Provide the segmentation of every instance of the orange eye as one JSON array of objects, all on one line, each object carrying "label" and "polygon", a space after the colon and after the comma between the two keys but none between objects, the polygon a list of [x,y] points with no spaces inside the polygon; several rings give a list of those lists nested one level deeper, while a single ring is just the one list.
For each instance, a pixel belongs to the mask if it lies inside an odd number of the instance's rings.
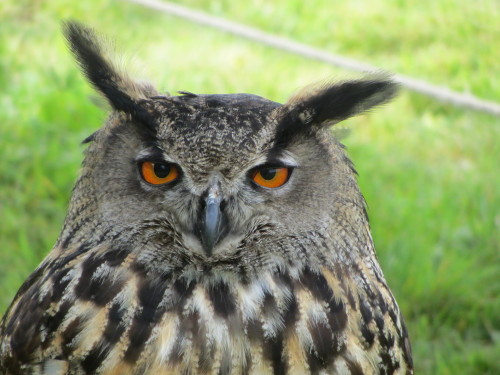
[{"label": "orange eye", "polygon": [[158,185],[165,184],[171,182],[175,180],[179,177],[179,170],[175,165],[168,163],[154,162],[146,161],[141,164],[140,168],[143,179],[147,182],[154,185]]},{"label": "orange eye", "polygon": [[252,174],[251,177],[254,182],[258,185],[267,188],[277,188],[283,185],[287,182],[291,172],[291,168],[281,167],[266,167],[255,170]]}]

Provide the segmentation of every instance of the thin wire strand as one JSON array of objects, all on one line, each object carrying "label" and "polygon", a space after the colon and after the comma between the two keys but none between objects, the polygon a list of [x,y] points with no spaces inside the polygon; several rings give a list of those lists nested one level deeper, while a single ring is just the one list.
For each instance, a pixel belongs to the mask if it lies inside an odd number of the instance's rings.
[{"label": "thin wire strand", "polygon": [[[300,43],[253,28],[210,15],[172,3],[155,0],[125,0],[133,3],[179,17],[198,24],[207,26],[279,49],[311,59],[319,61],[348,70],[364,73],[381,72],[380,68],[349,58],[334,54]],[[423,94],[443,102],[450,103],[454,105],[488,113],[500,117],[500,104],[478,98],[471,94],[455,92],[446,87],[438,86],[400,74],[395,74],[393,79],[409,90]]]}]

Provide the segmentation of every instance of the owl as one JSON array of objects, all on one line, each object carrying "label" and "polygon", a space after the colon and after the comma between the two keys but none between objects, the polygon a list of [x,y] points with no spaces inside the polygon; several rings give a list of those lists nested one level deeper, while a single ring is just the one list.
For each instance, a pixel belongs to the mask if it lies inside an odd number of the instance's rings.
[{"label": "owl", "polygon": [[331,135],[330,126],[391,99],[397,91],[397,85],[385,76],[308,87],[281,104],[250,94],[200,95],[184,91],[175,96],[160,93],[149,83],[135,81],[112,65],[96,32],[73,21],[63,25],[69,45],[88,80],[113,108],[104,126],[83,141],[87,146],[81,172],[72,195],[64,225],[53,249],[17,292],[0,325],[0,374],[122,374],[126,375],[153,374],[340,374],[413,374],[410,343],[401,312],[385,280],[374,250],[364,199],[357,185],[356,173],[341,143]]}]

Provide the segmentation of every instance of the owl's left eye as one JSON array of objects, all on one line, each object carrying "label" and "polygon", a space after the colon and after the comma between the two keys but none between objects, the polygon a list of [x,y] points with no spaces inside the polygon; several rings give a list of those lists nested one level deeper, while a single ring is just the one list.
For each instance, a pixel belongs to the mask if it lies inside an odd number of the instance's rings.
[{"label": "owl's left eye", "polygon": [[147,182],[154,185],[160,185],[172,182],[179,178],[180,173],[178,167],[175,165],[170,163],[158,162],[145,161],[140,164],[140,171],[143,179]]},{"label": "owl's left eye", "polygon": [[292,168],[286,167],[261,167],[253,171],[250,176],[253,182],[258,185],[262,187],[274,189],[283,186],[288,180],[290,176]]}]

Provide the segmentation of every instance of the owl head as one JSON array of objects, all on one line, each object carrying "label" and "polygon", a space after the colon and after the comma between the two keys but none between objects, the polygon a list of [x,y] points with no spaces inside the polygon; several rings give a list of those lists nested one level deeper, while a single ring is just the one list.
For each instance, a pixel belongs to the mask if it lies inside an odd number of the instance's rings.
[{"label": "owl head", "polygon": [[[356,174],[341,144],[330,135],[330,126],[393,98],[397,86],[386,76],[312,86],[301,91],[282,104],[249,94],[201,95],[185,92],[172,96],[160,93],[150,84],[133,80],[115,68],[92,30],[73,22],[65,24],[65,33],[74,54],[88,80],[109,101],[112,111],[105,125],[84,141],[88,144],[81,175],[74,190],[69,211],[59,242],[62,248],[89,248],[107,241],[119,242],[129,252],[135,252],[145,267],[153,270],[178,269],[207,272],[216,269],[222,272],[257,272],[264,267],[323,262],[334,257],[340,259],[351,256],[349,252],[366,252],[366,219],[365,204],[356,182]],[[342,242],[360,244],[356,246],[342,246]]]}]

